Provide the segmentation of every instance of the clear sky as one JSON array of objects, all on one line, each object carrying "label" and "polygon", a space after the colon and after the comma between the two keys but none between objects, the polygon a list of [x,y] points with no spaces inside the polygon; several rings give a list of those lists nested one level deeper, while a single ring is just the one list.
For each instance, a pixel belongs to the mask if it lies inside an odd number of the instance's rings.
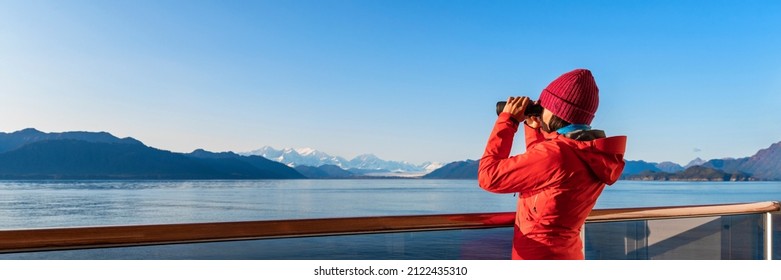
[{"label": "clear sky", "polygon": [[[0,0],[0,131],[9,132],[31,127],[47,132],[74,131],[106,131],[120,137],[134,137],[153,147],[180,152],[202,148],[213,151],[248,151],[267,145],[277,148],[308,147],[348,158],[368,152],[389,160],[449,162],[480,157],[495,118],[494,104],[510,95],[527,95],[536,99],[543,88],[560,74],[576,68],[591,68],[599,87],[601,102],[593,125],[612,135],[629,135],[626,158],[660,162],[668,160],[684,164],[694,158],[744,157],[781,140],[781,1],[343,1],[18,1]],[[513,153],[523,151],[519,137]]]}]

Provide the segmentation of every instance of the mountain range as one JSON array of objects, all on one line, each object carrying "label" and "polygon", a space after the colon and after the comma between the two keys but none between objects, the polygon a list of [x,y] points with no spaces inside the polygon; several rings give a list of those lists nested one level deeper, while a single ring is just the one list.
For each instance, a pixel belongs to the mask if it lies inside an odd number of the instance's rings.
[{"label": "mountain range", "polygon": [[73,132],[51,133],[44,133],[32,128],[29,128],[11,133],[0,132],[0,154],[17,149],[31,143],[50,140],[75,140],[93,143],[106,143],[129,144],[143,144],[139,141],[130,137],[121,139],[105,132]]},{"label": "mountain range", "polygon": [[[706,180],[731,181],[756,180],[781,180],[781,141],[748,157],[735,159],[730,158],[722,159],[703,160],[698,157],[685,166],[669,162],[656,163],[639,160],[627,160],[621,178],[625,180],[675,180],[698,181]],[[471,160],[450,163],[423,177],[435,179],[476,179],[479,162]]]},{"label": "mountain range", "polygon": [[684,166],[671,162],[667,161],[659,163],[651,162],[646,162],[642,160],[626,160],[626,165],[621,175],[633,175],[641,173],[645,171],[658,172],[673,173],[677,173],[685,170],[691,167],[696,166],[700,166],[706,163],[708,161],[703,160],[698,157],[690,162]]},{"label": "mountain range", "polygon": [[[418,165],[405,162],[383,160],[371,154],[362,155],[349,160],[312,149],[290,149],[276,150],[268,146],[250,153],[238,154],[231,152],[215,153],[199,149],[189,153],[176,153],[147,146],[133,138],[119,138],[105,132],[79,132],[45,133],[31,128],[11,133],[0,133],[0,179],[292,179],[311,178],[315,179],[336,178],[419,177],[430,179],[476,179],[479,161],[471,160],[453,162],[445,165],[429,162]],[[749,157],[706,160],[698,158],[684,166],[669,162],[656,163],[628,160],[621,179],[630,180],[781,180],[781,141]]]},{"label": "mountain range", "polygon": [[0,179],[287,179],[306,178],[301,174],[288,166],[257,156],[242,156],[232,153],[213,153],[202,150],[197,150],[188,154],[170,152],[149,147],[132,138],[118,138],[106,132],[80,132],[46,133],[33,129],[27,129],[11,133],[0,133]]},{"label": "mountain range", "polygon": [[269,146],[265,146],[257,150],[241,153],[243,155],[251,155],[262,156],[268,159],[283,163],[291,167],[303,166],[318,167],[326,165],[336,166],[344,170],[363,175],[369,174],[398,173],[414,173],[425,174],[444,166],[441,163],[427,162],[417,165],[404,161],[389,161],[381,159],[372,154],[365,154],[357,156],[350,160],[344,158],[339,156],[333,156],[323,152],[310,148],[287,148],[280,150],[275,149]]},{"label": "mountain range", "polygon": [[741,172],[745,172],[758,179],[765,180],[781,180],[781,142],[778,142],[765,149],[760,150],[754,156],[735,159],[720,159],[710,160],[700,166],[722,170],[729,173]]},{"label": "mountain range", "polygon": [[693,167],[701,167],[708,168],[724,172],[725,175],[733,176],[731,180],[740,179],[747,175],[749,180],[781,180],[781,142],[773,144],[767,148],[760,150],[750,157],[738,158],[711,159],[706,161],[699,158],[694,159],[684,167],[666,165],[668,166],[659,167],[663,164],[649,163],[642,161],[627,161],[627,166],[622,174],[625,179],[632,179],[631,175],[636,175],[646,172],[657,172],[674,173],[690,169]]}]

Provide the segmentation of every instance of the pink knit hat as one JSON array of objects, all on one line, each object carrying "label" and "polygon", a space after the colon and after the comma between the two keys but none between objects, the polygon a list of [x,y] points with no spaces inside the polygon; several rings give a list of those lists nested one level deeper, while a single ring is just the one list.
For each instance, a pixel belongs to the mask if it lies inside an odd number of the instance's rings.
[{"label": "pink knit hat", "polygon": [[562,75],[550,83],[542,92],[539,99],[542,107],[549,110],[555,115],[568,122],[574,124],[584,124],[589,125],[593,119],[599,103],[598,88],[590,71],[586,69],[576,69]]}]

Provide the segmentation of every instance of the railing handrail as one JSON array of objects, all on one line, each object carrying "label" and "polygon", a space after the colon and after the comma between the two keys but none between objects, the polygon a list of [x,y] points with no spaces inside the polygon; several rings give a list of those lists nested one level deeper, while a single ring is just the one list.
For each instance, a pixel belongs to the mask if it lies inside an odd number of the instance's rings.
[{"label": "railing handrail", "polygon": [[[0,230],[0,249],[2,253],[134,246],[174,244],[217,241],[232,241],[277,238],[306,237],[358,234],[489,228],[513,226],[515,212],[427,215],[313,219],[234,222],[114,226],[8,230]],[[781,210],[781,204],[772,201],[752,203],[689,206],[607,209],[597,209],[592,211],[587,222],[600,222],[733,215],[773,212]]]},{"label": "railing handrail", "polygon": [[705,205],[685,206],[674,206],[654,207],[632,208],[602,209],[596,209],[591,212],[586,222],[609,222],[639,220],[669,219],[676,218],[687,218],[709,216],[719,216],[773,212],[781,211],[781,203],[774,201],[769,201],[765,202]]}]

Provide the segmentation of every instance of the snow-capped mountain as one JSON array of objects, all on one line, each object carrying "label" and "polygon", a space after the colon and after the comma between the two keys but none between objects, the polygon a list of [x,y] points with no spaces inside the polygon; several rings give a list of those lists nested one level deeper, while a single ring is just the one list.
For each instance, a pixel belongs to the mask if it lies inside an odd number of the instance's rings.
[{"label": "snow-capped mountain", "polygon": [[283,163],[291,167],[300,166],[312,166],[316,167],[324,165],[335,165],[344,168],[348,161],[341,157],[331,156],[325,153],[309,148],[297,148],[299,149],[286,148],[281,150],[277,150],[269,146],[265,146],[260,149],[240,154],[245,155],[257,155],[262,156],[268,159]]},{"label": "snow-capped mountain", "polygon": [[442,166],[444,164],[428,162],[418,165],[403,161],[388,161],[381,159],[374,155],[370,154],[363,154],[349,160],[339,156],[333,156],[323,152],[310,148],[287,148],[280,150],[275,149],[269,146],[265,146],[260,149],[244,153],[241,155],[258,155],[279,162],[283,163],[291,167],[300,166],[311,166],[318,167],[324,165],[334,165],[346,170],[350,169],[369,170],[382,170],[388,172],[430,172]]},{"label": "snow-capped mountain", "polygon": [[420,165],[423,167],[427,174],[428,173],[433,172],[433,171],[443,167],[445,164],[437,162],[424,162],[424,163]]}]

